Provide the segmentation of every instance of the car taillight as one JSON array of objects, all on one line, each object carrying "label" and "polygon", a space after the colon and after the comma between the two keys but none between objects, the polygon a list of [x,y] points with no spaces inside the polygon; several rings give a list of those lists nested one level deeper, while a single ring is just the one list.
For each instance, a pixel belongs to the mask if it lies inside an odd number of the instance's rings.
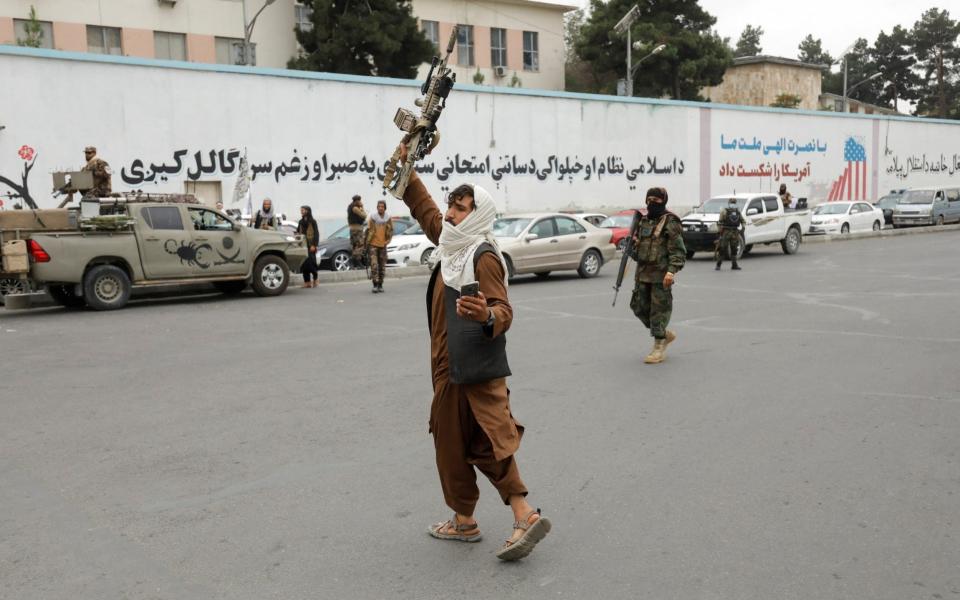
[{"label": "car taillight", "polygon": [[28,240],[28,250],[31,257],[33,258],[34,262],[41,263],[50,262],[51,258],[49,254],[45,251],[39,243],[32,239]]}]

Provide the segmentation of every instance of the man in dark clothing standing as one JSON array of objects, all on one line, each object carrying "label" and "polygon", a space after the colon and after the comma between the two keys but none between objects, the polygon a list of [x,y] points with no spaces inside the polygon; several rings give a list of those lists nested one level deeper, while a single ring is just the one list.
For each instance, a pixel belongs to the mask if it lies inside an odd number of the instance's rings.
[{"label": "man in dark clothing standing", "polygon": [[318,283],[318,266],[316,260],[317,247],[319,243],[319,232],[317,223],[312,214],[312,209],[304,204],[301,208],[301,218],[298,224],[297,233],[304,236],[305,244],[308,250],[308,256],[306,261],[302,265],[301,270],[304,280],[303,288],[309,288],[316,287]]},{"label": "man in dark clothing standing", "polygon": [[682,225],[679,217],[666,210],[668,195],[666,189],[657,187],[648,189],[646,201],[648,214],[639,221],[638,231],[634,233],[632,258],[637,261],[636,284],[631,300],[631,309],[649,330],[654,339],[653,348],[643,361],[648,364],[657,364],[663,362],[667,345],[674,341],[676,334],[667,328],[672,312],[672,288],[675,276],[685,265],[686,251],[682,236]]},{"label": "man in dark clothing standing", "polygon": [[350,234],[351,248],[352,249],[351,260],[353,268],[360,268],[363,264],[363,251],[364,247],[363,230],[367,215],[363,207],[362,201],[360,195],[355,195],[347,208],[347,220]]}]

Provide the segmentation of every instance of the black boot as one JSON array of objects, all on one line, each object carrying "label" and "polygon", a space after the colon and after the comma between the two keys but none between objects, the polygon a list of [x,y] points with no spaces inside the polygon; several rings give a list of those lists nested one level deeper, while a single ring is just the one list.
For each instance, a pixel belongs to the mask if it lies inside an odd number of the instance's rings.
[{"label": "black boot", "polygon": [[732,270],[741,270],[741,269],[736,261],[734,261],[732,265]]},{"label": "black boot", "polygon": [[717,271],[721,270],[721,262],[717,262],[715,268]]}]

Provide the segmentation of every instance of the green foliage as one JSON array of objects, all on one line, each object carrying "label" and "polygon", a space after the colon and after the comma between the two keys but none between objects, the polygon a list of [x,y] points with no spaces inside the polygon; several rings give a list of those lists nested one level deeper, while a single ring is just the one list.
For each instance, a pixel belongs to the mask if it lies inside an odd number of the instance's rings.
[{"label": "green foliage", "polygon": [[477,70],[473,76],[473,83],[476,85],[481,85],[484,83],[485,77],[481,72],[478,66]]},{"label": "green foliage", "polygon": [[824,70],[822,81],[822,91],[825,93],[831,93],[839,95],[843,94],[843,78],[842,73],[835,72],[829,69],[835,60],[830,54],[823,49],[822,42],[819,38],[815,38],[811,35],[807,35],[801,42],[798,47],[799,53],[797,58],[801,61],[807,63],[824,65],[829,68]]},{"label": "green foliage", "polygon": [[434,47],[418,28],[417,19],[412,15],[411,0],[311,0],[313,29],[309,31],[295,30],[296,36],[303,49],[300,55],[287,62],[291,69],[406,78],[415,78],[419,65],[430,60],[434,53]]},{"label": "green foliage", "polygon": [[[872,59],[869,43],[866,39],[858,38],[846,59],[848,97],[863,102],[873,104],[879,104],[883,86],[882,78],[866,81],[870,77],[878,72],[878,68]],[[839,74],[842,83],[843,65],[841,61],[841,70]],[[841,94],[843,93],[841,82]]]},{"label": "green foliage", "polygon": [[757,27],[747,24],[740,37],[734,50],[734,57],[756,56],[762,54],[762,48],[760,42],[762,36],[764,32],[762,27]]},{"label": "green foliage", "polygon": [[35,7],[32,4],[29,11],[28,19],[25,25],[26,38],[17,38],[17,45],[27,47],[40,48],[43,44],[43,32],[41,24],[37,16]]},{"label": "green foliage", "polygon": [[777,96],[775,100],[770,106],[773,107],[795,109],[799,107],[802,99],[799,95],[789,94],[784,93]]},{"label": "green foliage", "polygon": [[957,45],[957,40],[960,35],[960,25],[950,17],[948,11],[932,8],[924,12],[920,20],[916,22],[910,35],[912,42],[910,49],[916,59],[916,64],[925,85],[919,88],[918,113],[941,117],[960,117],[957,111],[957,106],[960,101],[960,87],[957,83],[957,79],[960,74],[960,49]]},{"label": "green foliage", "polygon": [[896,109],[898,100],[916,100],[920,98],[919,89],[922,81],[913,68],[917,61],[908,48],[912,42],[910,33],[898,24],[889,35],[881,31],[869,53],[873,64],[882,75],[878,82],[877,103]]},{"label": "green foliage", "polygon": [[[632,28],[632,39],[640,42],[650,49],[659,44],[667,44],[663,51],[642,63],[634,78],[634,95],[696,100],[702,87],[720,84],[727,67],[732,63],[731,53],[724,40],[711,29],[717,21],[700,6],[698,0],[649,0],[640,3],[641,15]],[[591,0],[589,16],[580,28],[573,45],[577,56],[584,64],[582,84],[586,91],[613,94],[616,90],[616,80],[626,76],[626,38],[613,31],[614,25],[636,4],[637,0]],[[642,58],[642,49],[634,55]]]}]

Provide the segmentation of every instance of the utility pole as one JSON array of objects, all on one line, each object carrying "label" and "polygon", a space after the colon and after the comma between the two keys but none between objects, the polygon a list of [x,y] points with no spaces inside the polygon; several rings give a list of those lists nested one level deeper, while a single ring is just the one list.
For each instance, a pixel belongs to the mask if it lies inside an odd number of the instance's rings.
[{"label": "utility pole", "polygon": [[626,33],[626,90],[626,96],[631,97],[633,93],[632,50],[631,27],[634,22],[639,19],[641,12],[638,6],[634,5],[628,12],[614,27],[614,31],[621,35]]},{"label": "utility pole", "polygon": [[252,45],[250,41],[252,36],[253,30],[257,20],[260,15],[265,9],[277,0],[266,0],[262,7],[258,10],[250,21],[247,21],[246,0],[241,0],[243,13],[244,25],[244,39],[242,47],[243,60],[241,64],[251,66],[256,62],[252,60]]}]

